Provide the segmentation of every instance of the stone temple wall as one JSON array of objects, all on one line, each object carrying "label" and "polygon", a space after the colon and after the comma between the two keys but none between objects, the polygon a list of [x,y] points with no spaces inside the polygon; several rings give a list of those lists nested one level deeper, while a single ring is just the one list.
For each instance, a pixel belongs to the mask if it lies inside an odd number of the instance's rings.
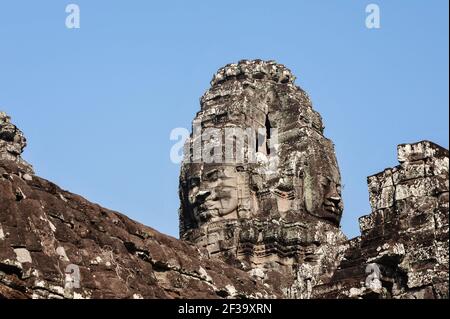
[{"label": "stone temple wall", "polygon": [[372,209],[371,214],[360,218],[361,236],[349,241],[344,257],[330,282],[315,288],[315,297],[334,298],[338,297],[369,298],[377,297],[386,298],[448,298],[449,254],[449,235],[448,231],[449,211],[449,163],[448,150],[428,141],[398,145],[398,166],[386,169],[382,172],[368,177],[369,196]]}]

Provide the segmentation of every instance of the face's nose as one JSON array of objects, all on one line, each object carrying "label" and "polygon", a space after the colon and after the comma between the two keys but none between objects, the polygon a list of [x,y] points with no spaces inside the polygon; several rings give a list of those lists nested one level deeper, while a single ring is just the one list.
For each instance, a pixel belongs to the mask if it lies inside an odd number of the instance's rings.
[{"label": "face's nose", "polygon": [[211,195],[211,192],[209,191],[200,191],[196,194],[195,199],[195,200],[197,204],[201,204],[205,202],[206,198]]},{"label": "face's nose", "polygon": [[330,187],[326,195],[326,199],[333,203],[336,207],[341,201],[342,199],[337,189],[337,186],[333,183],[331,183]]}]

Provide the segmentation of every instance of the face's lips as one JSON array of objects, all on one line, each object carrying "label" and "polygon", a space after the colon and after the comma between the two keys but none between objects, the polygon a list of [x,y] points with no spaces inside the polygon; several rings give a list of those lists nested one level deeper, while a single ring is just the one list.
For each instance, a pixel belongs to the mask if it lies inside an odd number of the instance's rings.
[{"label": "face's lips", "polygon": [[204,220],[205,221],[209,219],[210,215],[209,211],[207,210],[200,212],[199,215],[200,219]]},{"label": "face's lips", "polygon": [[214,209],[216,205],[214,201],[210,200],[208,201],[207,201],[203,203],[199,206],[201,208],[199,209],[205,210],[209,210]]},{"label": "face's lips", "polygon": [[338,214],[340,211],[339,205],[340,201],[340,199],[336,198],[330,198],[325,201],[324,206],[325,210],[335,214]]},{"label": "face's lips", "polygon": [[335,213],[336,211],[336,207],[333,205],[325,205],[325,210],[330,212]]},{"label": "face's lips", "polygon": [[341,200],[341,199],[342,198],[338,197],[334,196],[336,197],[331,197],[327,198],[327,200],[333,202],[333,203],[338,202],[342,201]]}]

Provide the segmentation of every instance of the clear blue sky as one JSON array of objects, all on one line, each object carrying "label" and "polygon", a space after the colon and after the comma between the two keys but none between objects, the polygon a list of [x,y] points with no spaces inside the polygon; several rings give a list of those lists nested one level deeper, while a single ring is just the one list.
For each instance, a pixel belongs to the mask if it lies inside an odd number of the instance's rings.
[{"label": "clear blue sky", "polygon": [[[326,135],[334,141],[343,178],[345,208],[342,226],[349,238],[359,234],[357,218],[370,212],[366,176],[396,165],[396,144],[428,139],[448,148],[449,85],[448,0],[359,1],[355,0],[327,1],[94,1],[90,0],[42,1],[0,0],[0,109],[7,111],[29,139],[29,145],[23,157],[34,165],[37,174],[106,207],[119,211],[147,225],[174,236],[178,235],[178,166],[170,162],[169,152],[173,142],[169,140],[169,132],[176,127],[188,127],[199,108],[199,98],[208,87],[213,74],[220,66],[245,58],[274,59],[288,66],[298,77],[297,84],[309,92],[315,108],[323,115]],[[381,30],[365,28],[365,6],[371,2],[379,4],[381,11]],[[81,29],[65,28],[65,6],[71,2],[79,5],[81,10]]]}]

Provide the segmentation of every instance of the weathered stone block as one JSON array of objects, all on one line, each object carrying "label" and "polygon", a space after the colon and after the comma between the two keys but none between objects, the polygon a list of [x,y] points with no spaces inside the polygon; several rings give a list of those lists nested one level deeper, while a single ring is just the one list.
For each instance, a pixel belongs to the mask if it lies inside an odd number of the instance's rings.
[{"label": "weathered stone block", "polygon": [[393,174],[393,181],[395,185],[407,180],[425,177],[425,163],[422,159],[418,161],[410,162],[406,162],[397,168]]},{"label": "weathered stone block", "polygon": [[448,151],[437,145],[431,142],[427,141],[422,141],[417,143],[411,144],[400,144],[397,149],[398,153],[398,160],[400,163],[409,162],[413,162],[418,160],[422,160],[428,158],[435,157],[448,156]]},{"label": "weathered stone block", "polygon": [[425,172],[426,176],[439,175],[448,174],[449,172],[449,158],[447,157],[431,157],[433,158],[428,158],[425,162]]}]

